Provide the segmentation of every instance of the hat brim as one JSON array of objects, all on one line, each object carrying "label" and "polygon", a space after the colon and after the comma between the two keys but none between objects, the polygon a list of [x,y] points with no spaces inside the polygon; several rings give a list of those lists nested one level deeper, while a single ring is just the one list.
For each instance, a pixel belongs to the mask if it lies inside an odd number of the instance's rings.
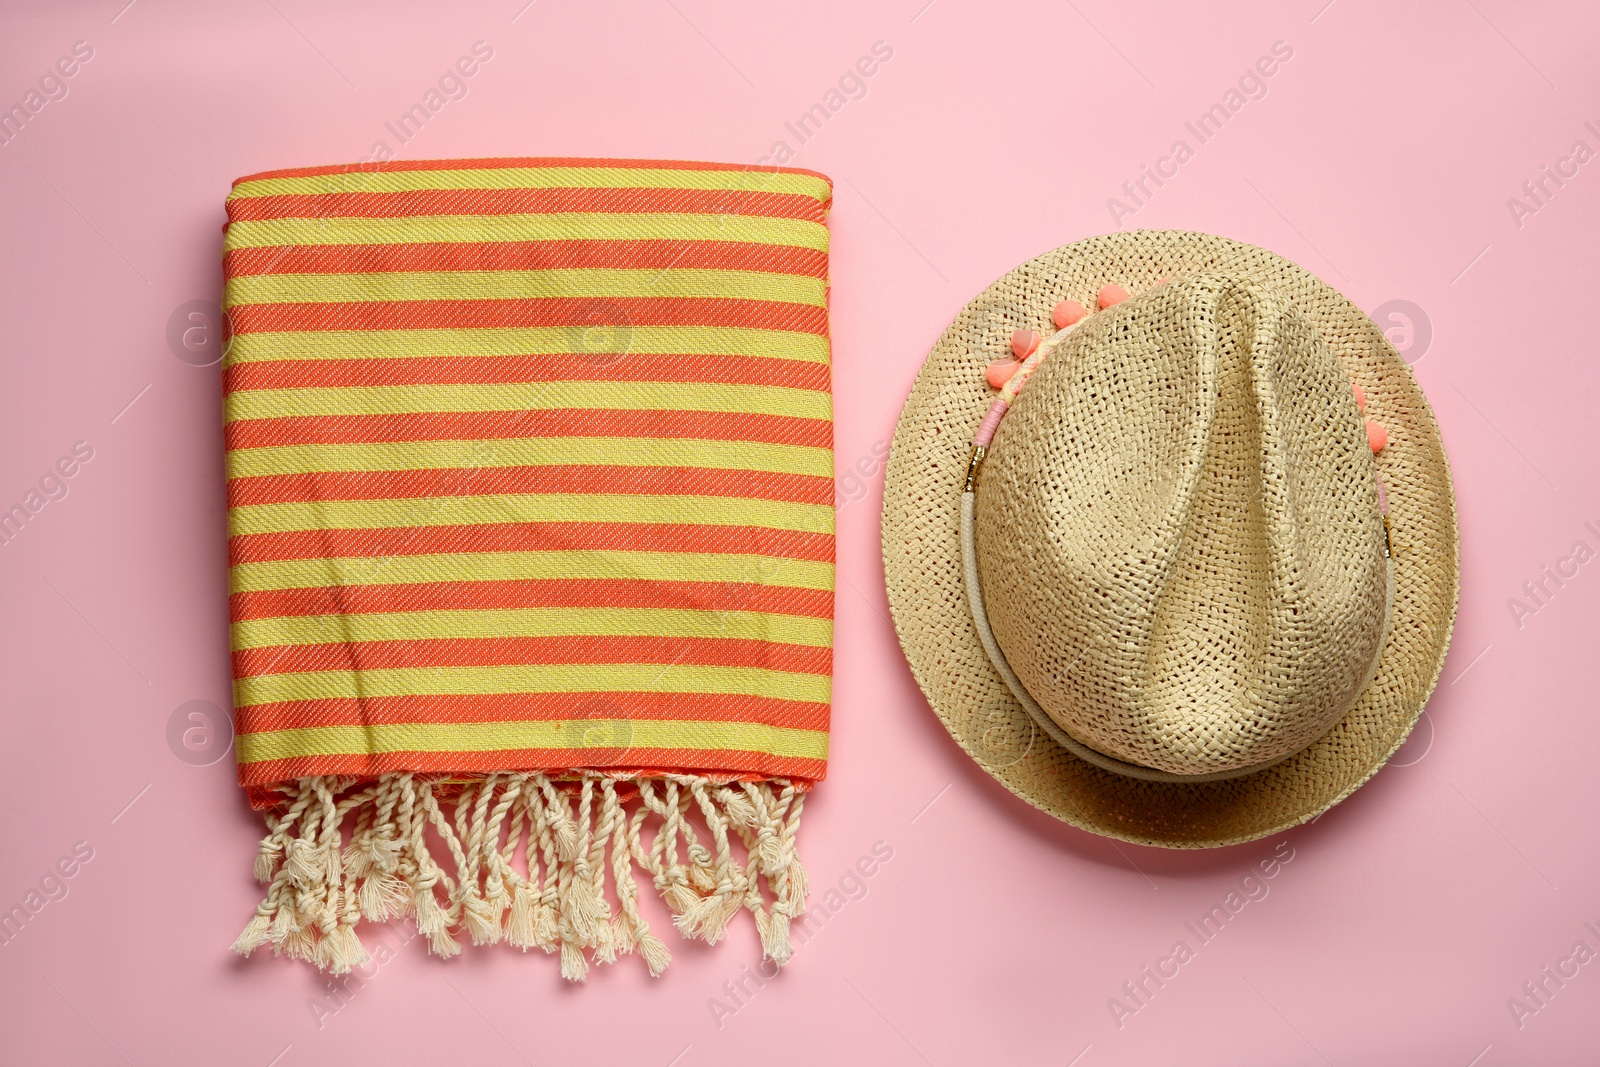
[{"label": "hat brim", "polygon": [[[916,680],[955,741],[1008,789],[1045,812],[1090,832],[1134,843],[1175,848],[1207,848],[1252,841],[1307,821],[1341,801],[1373,775],[1405,740],[1434,689],[1448,648],[1459,595],[1459,550],[1452,482],[1438,427],[1409,367],[1368,315],[1311,273],[1272,252],[1221,237],[1180,231],[1132,231],[1083,240],[1037,257],[1004,276],[963,309],[932,350],[917,377],[895,432],[886,477],[881,531],[887,592],[898,635]],[[1132,779],[1095,767],[1051,740],[1014,698],[988,660],[972,622],[963,587],[958,518],[972,435],[994,397],[985,380],[985,366],[1008,352],[1011,331],[1028,328],[1049,335],[1055,302],[1072,297],[1091,307],[1099,287],[1113,282],[1136,294],[1159,281],[1201,272],[1228,274],[1277,286],[1319,331],[1366,398],[1368,416],[1387,428],[1388,442],[1376,461],[1387,490],[1395,579],[1394,612],[1375,676],[1345,717],[1317,742],[1284,762],[1245,777],[1209,783],[1160,783]]]}]

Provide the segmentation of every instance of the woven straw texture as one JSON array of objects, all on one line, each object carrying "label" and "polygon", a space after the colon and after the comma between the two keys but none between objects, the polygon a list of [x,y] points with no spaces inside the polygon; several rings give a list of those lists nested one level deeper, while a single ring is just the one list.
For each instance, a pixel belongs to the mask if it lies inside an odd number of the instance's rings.
[{"label": "woven straw texture", "polygon": [[1350,383],[1323,341],[1287,300],[1265,287],[1202,276],[1170,284],[1092,318],[1042,366],[1003,423],[978,483],[976,544],[989,621],[1012,669],[1047,713],[1078,741],[1123,760],[1179,774],[1209,774],[1262,764],[1305,748],[1347,710],[1369,674],[1383,631],[1388,577],[1372,456]]},{"label": "woven straw texture", "polygon": [[655,770],[814,781],[824,774],[830,696],[834,542],[827,284],[829,180],[817,174],[689,163],[503,158],[298,169],[241,178],[228,198],[225,304],[233,335],[224,366],[233,657],[241,781],[265,804],[272,786],[311,775]]},{"label": "woven straw texture", "polygon": [[[884,497],[883,546],[889,598],[906,657],[934,709],[960,745],[1012,791],[1070,824],[1127,841],[1172,847],[1207,847],[1252,840],[1314,817],[1362,784],[1407,736],[1433,688],[1447,648],[1457,600],[1458,550],[1451,482],[1436,424],[1409,369],[1369,318],[1332,288],[1272,252],[1205,234],[1142,231],[1090,239],[1041,256],[1002,278],[965,309],[935,347],[918,377],[895,434]],[[978,555],[992,629],[1028,690],[1073,737],[1116,757],[1178,773],[1206,773],[1295,753],[1272,767],[1230,780],[1191,784],[1141,781],[1092,767],[1052,741],[1011,695],[987,659],[972,624],[961,579],[959,504],[971,436],[992,399],[983,374],[1017,328],[1050,333],[1050,308],[1064,297],[1091,303],[1107,282],[1140,294],[1165,276],[1175,281],[1092,318],[1040,370],[1003,423],[978,483]],[[1387,487],[1395,567],[1392,616],[1384,629],[1385,584],[1374,470]],[[1368,415],[1388,428],[1389,445],[1373,459],[1348,384],[1364,388]]]}]

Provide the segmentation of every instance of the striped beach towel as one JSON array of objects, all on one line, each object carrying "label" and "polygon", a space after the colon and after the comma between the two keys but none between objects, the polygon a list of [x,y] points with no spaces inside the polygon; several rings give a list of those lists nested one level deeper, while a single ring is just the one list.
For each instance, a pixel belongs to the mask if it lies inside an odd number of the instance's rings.
[{"label": "striped beach towel", "polygon": [[638,911],[638,871],[652,882],[684,935],[715,942],[740,910],[752,911],[766,955],[782,964],[806,885],[793,847],[804,793],[824,775],[831,685],[834,536],[826,217],[832,184],[816,173],[677,162],[527,158],[382,163],[275,171],[238,180],[227,202],[225,309],[231,335],[224,363],[231,637],[240,781],[268,824],[255,867],[267,895],[234,947],[245,955],[264,944],[338,974],[367,962],[355,926],[409,915],[439,955],[459,952],[460,936],[558,953],[567,978],[633,950],[658,974],[669,957]]}]

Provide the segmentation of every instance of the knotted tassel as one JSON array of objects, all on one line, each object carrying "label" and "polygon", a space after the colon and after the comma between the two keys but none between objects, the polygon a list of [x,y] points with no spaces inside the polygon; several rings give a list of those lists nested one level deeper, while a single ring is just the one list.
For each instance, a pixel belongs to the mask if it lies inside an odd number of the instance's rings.
[{"label": "knotted tassel", "polygon": [[[447,958],[461,952],[461,931],[479,945],[507,939],[514,947],[559,953],[561,975],[582,982],[592,966],[629,953],[641,955],[651,976],[662,974],[671,959],[666,945],[653,935],[640,910],[636,867],[646,872],[682,935],[716,943],[740,910],[751,911],[765,955],[781,964],[791,956],[790,924],[803,906],[806,878],[793,849],[802,794],[790,783],[727,783],[687,775],[635,780],[588,772],[561,780],[541,772],[494,774],[463,783],[422,780],[410,772],[396,772],[362,783],[350,778],[309,776],[284,789],[285,806],[269,813],[254,872],[267,878],[263,899],[233,945],[243,955],[269,944],[278,955],[309,961],[330,974],[344,974],[371,961],[356,930],[360,920],[410,917],[433,953]],[[434,859],[441,843],[451,859],[447,868]],[[441,808],[441,793],[454,807],[449,819]],[[513,860],[526,859],[526,875]],[[348,845],[340,836],[349,821]]]}]

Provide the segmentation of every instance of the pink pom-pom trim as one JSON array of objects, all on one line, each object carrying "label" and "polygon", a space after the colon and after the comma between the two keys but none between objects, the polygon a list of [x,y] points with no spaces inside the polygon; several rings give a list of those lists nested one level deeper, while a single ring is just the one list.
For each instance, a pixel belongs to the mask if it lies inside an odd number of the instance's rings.
[{"label": "pink pom-pom trim", "polygon": [[986,380],[990,387],[998,391],[1022,368],[1022,363],[1015,360],[1008,359],[990,363],[986,369]]},{"label": "pink pom-pom trim", "polygon": [[1011,347],[1017,359],[1024,359],[1039,347],[1042,337],[1038,332],[1031,330],[1016,330],[1011,337]]},{"label": "pink pom-pom trim", "polygon": [[1086,309],[1080,302],[1070,299],[1064,299],[1055,305],[1052,314],[1053,322],[1058,329],[1064,329],[1084,319],[1088,313]]},{"label": "pink pom-pom trim", "polygon": [[1097,292],[1097,303],[1102,310],[1129,299],[1129,295],[1126,289],[1119,285],[1112,283],[1104,286]]}]

